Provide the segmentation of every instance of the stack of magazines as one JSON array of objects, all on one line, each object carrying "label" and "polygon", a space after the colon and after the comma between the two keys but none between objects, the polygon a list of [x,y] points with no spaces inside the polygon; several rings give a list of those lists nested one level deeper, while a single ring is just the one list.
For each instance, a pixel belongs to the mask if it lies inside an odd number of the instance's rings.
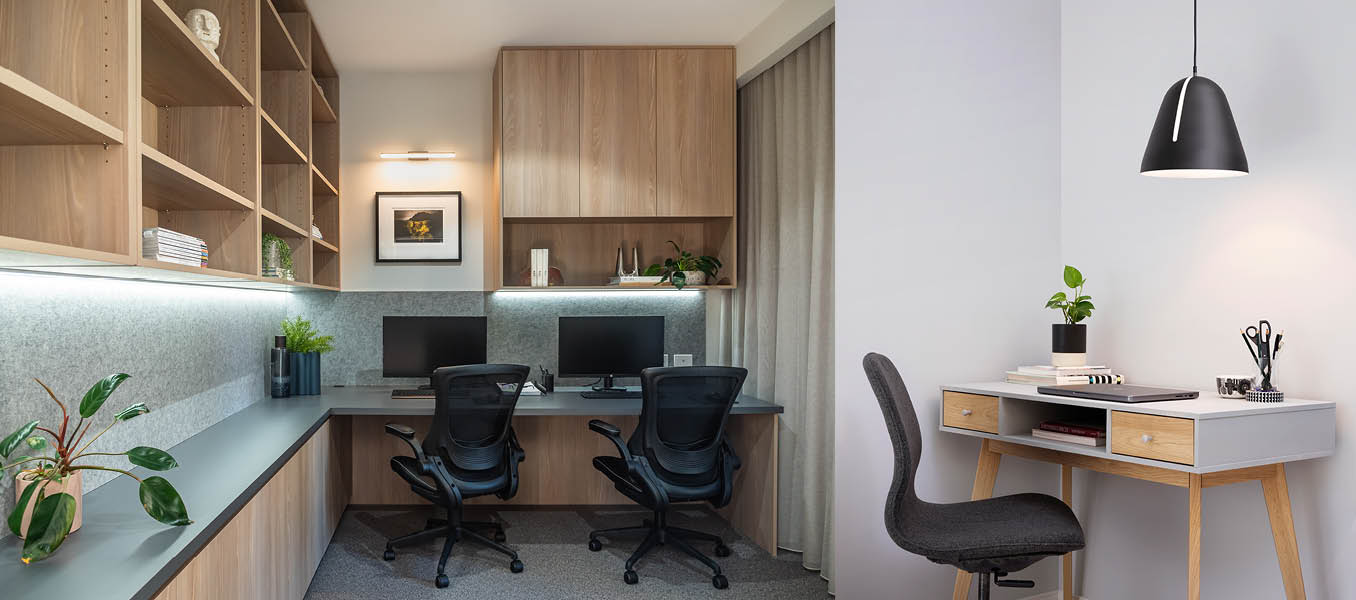
[{"label": "stack of magazines", "polygon": [[1090,424],[1062,421],[1046,421],[1041,423],[1031,431],[1032,436],[1037,438],[1060,441],[1089,446],[1105,446],[1105,427]]},{"label": "stack of magazines", "polygon": [[159,227],[146,229],[143,231],[142,254],[143,258],[189,266],[206,267],[208,263],[208,248],[202,239]]},{"label": "stack of magazines", "polygon": [[1117,384],[1124,383],[1124,376],[1105,366],[1058,367],[1050,365],[1038,365],[1034,366],[1021,366],[1015,371],[1007,371],[1005,382],[1030,385],[1108,384]]}]

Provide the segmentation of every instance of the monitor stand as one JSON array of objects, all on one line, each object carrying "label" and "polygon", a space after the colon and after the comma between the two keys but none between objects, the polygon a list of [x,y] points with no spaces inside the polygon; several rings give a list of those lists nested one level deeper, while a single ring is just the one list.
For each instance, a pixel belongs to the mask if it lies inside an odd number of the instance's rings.
[{"label": "monitor stand", "polygon": [[411,389],[394,389],[391,394],[392,398],[401,399],[419,399],[434,398],[436,395],[430,378],[430,383]]},{"label": "monitor stand", "polygon": [[581,393],[581,397],[588,399],[626,399],[641,398],[640,392],[614,386],[614,378],[611,374],[603,377],[602,386],[594,386],[591,391],[586,391]]}]

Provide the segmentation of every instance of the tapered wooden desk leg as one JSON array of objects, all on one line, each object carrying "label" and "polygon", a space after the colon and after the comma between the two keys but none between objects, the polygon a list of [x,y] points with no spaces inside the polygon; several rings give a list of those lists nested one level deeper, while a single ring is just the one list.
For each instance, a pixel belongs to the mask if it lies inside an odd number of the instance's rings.
[{"label": "tapered wooden desk leg", "polygon": [[1303,583],[1300,561],[1292,518],[1287,481],[1283,464],[1275,464],[1275,474],[1261,480],[1275,546],[1286,593],[1287,600],[1303,600],[1306,596]]},{"label": "tapered wooden desk leg", "polygon": [[[991,450],[989,440],[984,438],[979,454],[977,469],[973,486],[971,500],[986,499],[992,497],[1001,455]],[[953,600],[967,600],[972,574],[958,569],[953,592]]]},{"label": "tapered wooden desk leg", "polygon": [[1200,600],[1200,595],[1201,524],[1202,502],[1202,478],[1200,474],[1191,474],[1189,481],[1189,520],[1188,543],[1188,600]]},{"label": "tapered wooden desk leg", "polygon": [[[1062,556],[1062,568],[1061,579],[1063,600],[1073,600],[1074,596],[1073,589],[1073,552]],[[1071,465],[1061,465],[1061,485],[1062,501],[1072,509],[1072,478],[1073,470]]]}]

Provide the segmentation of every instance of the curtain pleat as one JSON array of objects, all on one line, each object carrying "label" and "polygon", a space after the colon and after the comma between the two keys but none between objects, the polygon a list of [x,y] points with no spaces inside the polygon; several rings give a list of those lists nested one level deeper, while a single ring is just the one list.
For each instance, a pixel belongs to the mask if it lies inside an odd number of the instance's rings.
[{"label": "curtain pleat", "polygon": [[803,553],[803,564],[831,580],[833,453],[833,190],[834,186],[833,103],[834,29],[830,26],[739,90],[739,289],[726,293],[721,302],[716,364],[735,364],[749,369],[744,391],[751,395],[769,398],[785,407],[779,438],[778,546]]}]

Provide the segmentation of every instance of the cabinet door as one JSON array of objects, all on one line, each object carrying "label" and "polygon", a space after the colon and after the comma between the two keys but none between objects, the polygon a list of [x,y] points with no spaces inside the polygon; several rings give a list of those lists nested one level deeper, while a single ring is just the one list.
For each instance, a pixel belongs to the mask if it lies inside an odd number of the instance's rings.
[{"label": "cabinet door", "polygon": [[573,217],[579,215],[579,50],[506,50],[503,57],[502,90],[502,197],[503,217]]},{"label": "cabinet door", "polygon": [[639,49],[581,50],[580,167],[580,214],[587,217],[656,216],[655,50]]},{"label": "cabinet door", "polygon": [[733,216],[735,212],[735,89],[734,56],[732,49],[661,49],[656,51],[657,128],[658,150],[658,214],[662,216]]}]

